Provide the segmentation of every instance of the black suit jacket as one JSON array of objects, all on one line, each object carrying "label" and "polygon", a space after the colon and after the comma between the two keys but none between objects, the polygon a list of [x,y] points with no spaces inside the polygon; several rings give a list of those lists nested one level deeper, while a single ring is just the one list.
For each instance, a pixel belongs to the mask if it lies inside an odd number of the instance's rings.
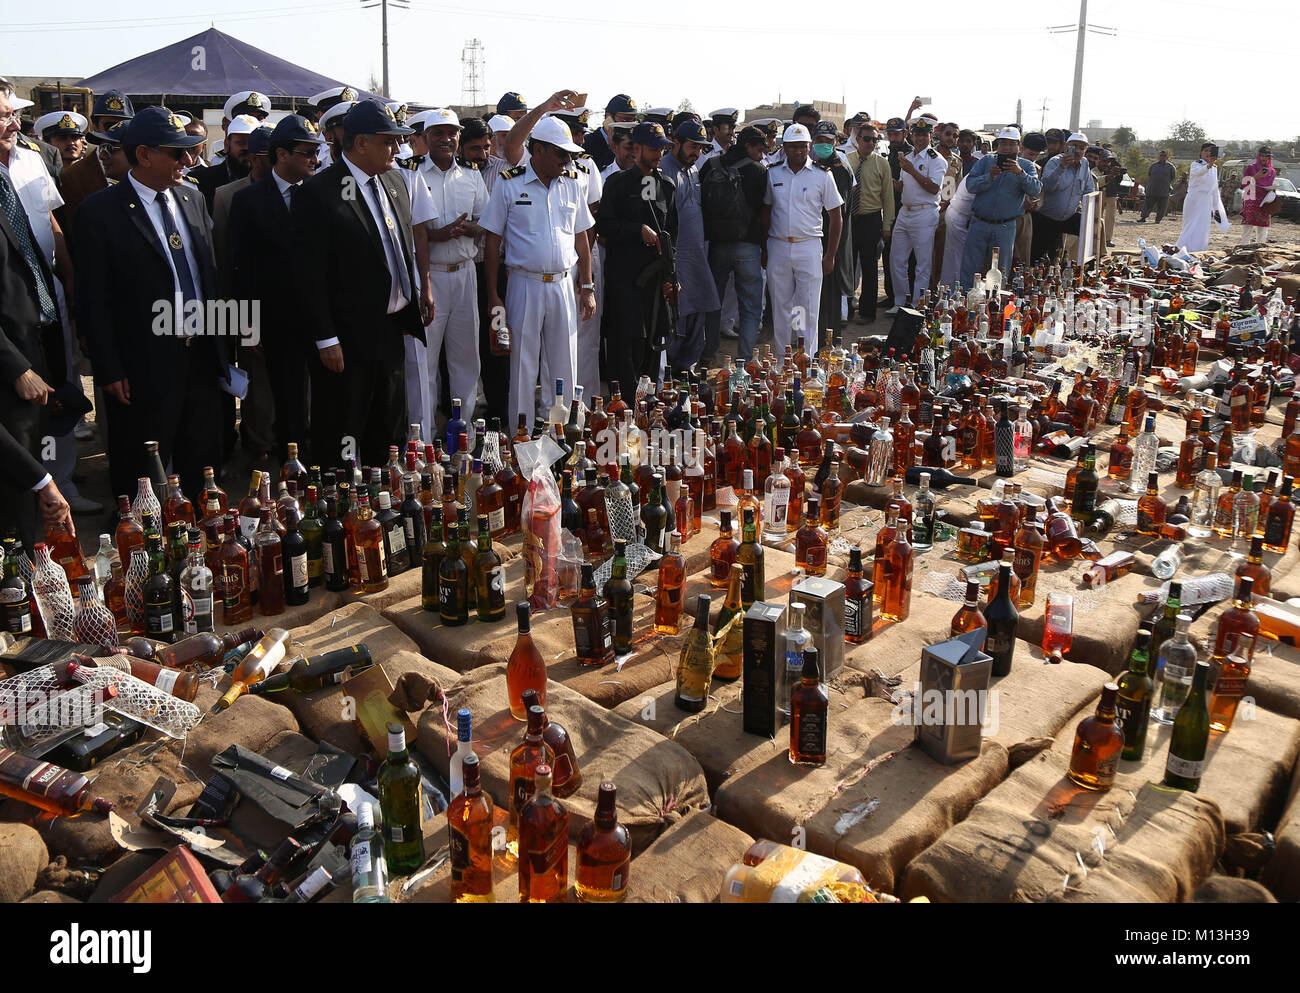
[{"label": "black suit jacket", "polygon": [[[347,165],[339,160],[303,183],[295,194],[291,219],[292,251],[290,257],[293,287],[299,302],[297,326],[314,355],[316,341],[338,336],[345,353],[373,347],[374,335],[393,325],[386,312],[392,283],[381,233]],[[419,310],[409,192],[396,168],[379,175],[380,187],[385,193],[402,243],[413,300],[393,317],[400,332],[426,340]]]},{"label": "black suit jacket", "polygon": [[248,174],[247,170],[238,173],[230,167],[230,158],[223,158],[220,162],[207,166],[195,166],[187,175],[195,181],[204,198],[208,212],[212,213],[216,190],[222,186],[242,178]]},{"label": "black suit jacket", "polygon": [[[75,251],[77,323],[88,344],[97,383],[104,385],[126,378],[130,380],[133,398],[148,390],[158,390],[182,380],[188,362],[185,342],[179,336],[154,334],[157,301],[174,299],[173,274],[161,242],[129,177],[87,198],[78,209],[77,220],[79,232]],[[196,257],[204,300],[217,299],[217,284],[208,214],[202,197],[192,184],[183,184],[168,193],[187,226]],[[224,377],[232,352],[229,336],[208,336],[217,353],[212,374]]]},{"label": "black suit jacket", "polygon": [[[12,382],[29,369],[33,369],[53,386],[63,381],[61,375],[51,380],[42,340],[39,336],[40,307],[35,278],[19,247],[19,242],[4,213],[0,210],[0,388],[6,398],[16,398]],[[53,281],[48,261],[41,254],[40,265],[53,294]]]},{"label": "black suit jacket", "polygon": [[0,423],[0,465],[4,466],[6,471],[0,478],[4,486],[18,492],[30,491],[46,474],[45,468],[4,425]]},{"label": "black suit jacket", "polygon": [[263,348],[304,348],[302,337],[294,331],[304,306],[301,293],[287,276],[285,268],[293,250],[289,212],[272,173],[238,192],[232,199],[228,224],[232,293],[237,300],[259,301],[261,341]]}]

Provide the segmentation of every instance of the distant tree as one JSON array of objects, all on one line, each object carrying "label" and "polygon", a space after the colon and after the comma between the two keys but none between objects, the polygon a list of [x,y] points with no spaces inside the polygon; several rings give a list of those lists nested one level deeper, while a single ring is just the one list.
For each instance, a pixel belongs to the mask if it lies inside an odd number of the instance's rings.
[{"label": "distant tree", "polygon": [[369,76],[366,89],[372,93],[387,95],[383,90],[382,83],[372,70]]},{"label": "distant tree", "polygon": [[695,109],[690,99],[688,97],[682,99],[677,108],[677,112],[696,113]]},{"label": "distant tree", "polygon": [[1200,143],[1205,141],[1207,133],[1203,127],[1191,120],[1183,120],[1175,123],[1170,127],[1169,142],[1188,143]]},{"label": "distant tree", "polygon": [[1129,126],[1121,126],[1112,133],[1110,140],[1113,145],[1119,149],[1126,149],[1136,144],[1138,139],[1136,133]]},{"label": "distant tree", "polygon": [[1145,183],[1150,163],[1143,154],[1137,144],[1132,144],[1125,151],[1122,158],[1123,163],[1136,183]]}]

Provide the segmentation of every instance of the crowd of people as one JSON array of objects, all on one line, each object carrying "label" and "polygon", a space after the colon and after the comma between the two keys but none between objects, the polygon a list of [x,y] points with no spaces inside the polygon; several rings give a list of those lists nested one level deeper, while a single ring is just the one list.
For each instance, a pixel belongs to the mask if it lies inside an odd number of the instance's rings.
[{"label": "crowd of people", "polygon": [[[351,86],[328,89],[270,127],[271,100],[253,90],[231,95],[223,107],[221,155],[205,162],[207,128],[189,115],[155,106],[135,110],[125,93],[100,93],[89,116],[59,110],[23,124],[24,100],[0,80],[0,446],[8,472],[1,522],[31,540],[38,523],[105,509],[78,494],[70,478],[91,403],[80,387],[80,359],[89,360],[113,493],[131,493],[148,470],[147,439],[194,499],[209,465],[219,473],[238,445],[254,465],[267,463],[296,441],[303,459],[331,466],[344,456],[381,466],[414,423],[430,439],[453,397],[465,423],[484,416],[508,430],[563,402],[613,391],[631,401],[638,382],[713,365],[725,335],[747,356],[769,320],[778,352],[798,342],[814,353],[825,330],[917,305],[940,284],[968,286],[995,261],[1005,270],[1073,254],[1090,193],[1101,192],[1093,245],[1098,255],[1109,247],[1122,170],[1112,151],[1076,131],[1003,128],[992,140],[913,106],[882,124],[862,113],[830,122],[812,105],[795,107],[791,120],[742,120],[735,107],[700,116],[613,96],[595,128],[575,91],[560,91],[531,109],[517,93],[505,93],[492,115],[462,119],[445,107],[409,114],[399,101],[360,99]],[[1203,250],[1212,223],[1226,224],[1211,144],[1189,175],[1183,245]],[[1243,221],[1266,233],[1274,172],[1265,148],[1246,176]],[[1143,214],[1164,218],[1174,171],[1163,151],[1148,177]]]}]

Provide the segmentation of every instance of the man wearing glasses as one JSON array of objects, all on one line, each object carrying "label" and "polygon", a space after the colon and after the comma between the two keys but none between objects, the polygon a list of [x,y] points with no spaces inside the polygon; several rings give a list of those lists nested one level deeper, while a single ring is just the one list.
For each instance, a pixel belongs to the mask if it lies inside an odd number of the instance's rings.
[{"label": "man wearing glasses", "polygon": [[203,306],[218,295],[209,217],[201,193],[184,180],[183,168],[201,138],[187,134],[181,120],[167,109],[154,106],[140,111],[120,132],[121,145],[130,168],[124,181],[87,197],[77,213],[76,282],[77,324],[88,345],[97,384],[103,388],[108,429],[109,470],[114,493],[131,493],[139,477],[148,474],[144,441],[156,438],[164,465],[170,464],[191,499],[198,501],[205,465],[221,467],[221,381],[227,378],[232,352],[228,338],[204,333]]},{"label": "man wearing glasses", "polygon": [[[284,451],[286,442],[297,441],[307,454],[307,353],[300,336],[292,330],[300,312],[298,295],[283,274],[283,266],[293,250],[290,228],[290,206],[297,190],[316,170],[323,141],[316,126],[300,115],[287,115],[270,132],[265,156],[258,155],[259,132],[252,141],[254,169],[260,170],[257,159],[265,157],[268,169],[253,182],[235,193],[230,206],[229,230],[232,295],[240,301],[257,301],[255,338],[251,335],[242,342],[240,364],[250,375],[249,394],[244,403],[245,444],[258,455]],[[259,428],[265,440],[255,445]]]},{"label": "man wearing glasses", "polygon": [[368,465],[383,465],[390,445],[402,443],[407,433],[404,337],[411,336],[424,343],[424,325],[432,315],[422,313],[409,191],[394,163],[402,140],[413,131],[398,123],[392,109],[373,99],[357,102],[344,116],[342,154],[337,162],[302,184],[292,196],[290,265],[297,298],[297,323],[315,354],[310,360],[311,386],[312,455],[322,466],[351,456]]}]

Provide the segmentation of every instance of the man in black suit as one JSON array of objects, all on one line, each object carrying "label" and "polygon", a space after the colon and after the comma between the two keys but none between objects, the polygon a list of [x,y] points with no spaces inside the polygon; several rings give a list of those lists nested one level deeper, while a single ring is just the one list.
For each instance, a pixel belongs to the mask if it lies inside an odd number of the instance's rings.
[{"label": "man in black suit", "polygon": [[121,132],[121,144],[131,169],[124,180],[85,199],[78,213],[79,238],[76,248],[78,325],[87,341],[97,383],[103,388],[109,435],[110,476],[115,494],[134,493],[138,477],[148,474],[143,442],[156,438],[162,460],[180,475],[182,486],[197,506],[205,465],[221,470],[221,381],[229,378],[230,335],[240,333],[240,327],[209,327],[202,317],[218,299],[209,217],[200,193],[182,178],[188,150],[203,140],[186,132],[180,119],[159,106],[143,109]]},{"label": "man in black suit", "polygon": [[273,400],[275,452],[283,452],[288,441],[299,442],[301,457],[308,457],[307,363],[310,351],[296,327],[303,310],[302,300],[292,281],[285,278],[283,267],[294,251],[290,231],[290,205],[304,181],[314,174],[323,140],[315,125],[303,117],[290,114],[279,122],[270,136],[271,171],[266,176],[234,195],[229,214],[233,291],[236,299],[259,302],[258,339]]},{"label": "man in black suit", "polygon": [[373,466],[386,463],[389,446],[404,441],[407,423],[404,334],[424,340],[424,325],[432,320],[431,301],[423,306],[416,274],[410,199],[405,182],[393,170],[401,139],[413,132],[398,123],[391,109],[373,99],[356,103],[345,116],[341,159],[306,182],[294,196],[291,213],[293,246],[289,259],[295,289],[301,304],[298,325],[316,353],[310,360],[313,459],[320,465],[331,465],[341,455]]},{"label": "man in black suit", "polygon": [[[52,393],[50,368],[63,369],[62,338],[50,261],[41,251],[27,214],[7,169],[0,169],[0,422],[23,450],[33,456],[40,456],[47,401]],[[30,489],[11,491],[7,488],[0,495],[0,518],[6,526],[17,526],[29,543],[36,535],[36,503]],[[17,117],[12,108],[13,91],[0,82],[0,142],[7,162],[19,135]],[[7,468],[14,464],[6,458],[2,464]]]}]

